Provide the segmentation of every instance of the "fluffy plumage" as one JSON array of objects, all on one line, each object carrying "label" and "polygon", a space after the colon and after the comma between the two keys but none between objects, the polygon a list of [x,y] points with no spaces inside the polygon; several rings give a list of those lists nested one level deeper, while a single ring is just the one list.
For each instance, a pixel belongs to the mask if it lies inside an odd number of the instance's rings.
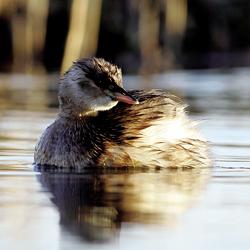
[{"label": "fluffy plumage", "polygon": [[[196,167],[207,166],[209,162],[207,154],[207,144],[198,133],[193,122],[188,119],[185,113],[185,106],[178,97],[161,90],[144,91],[140,90],[127,92],[121,89],[126,98],[131,98],[139,100],[139,105],[130,105],[125,103],[117,102],[113,94],[122,87],[120,70],[115,66],[101,59],[89,59],[76,62],[63,78],[60,88],[60,94],[64,96],[61,102],[61,111],[55,122],[47,128],[41,137],[36,147],[35,154],[35,164],[50,165],[66,168],[80,169],[91,166],[134,167],[148,166],[153,167]],[[98,98],[112,107],[107,110],[93,103]],[[108,103],[106,97],[106,93],[111,96]],[[81,91],[78,95],[71,91]],[[73,74],[76,80],[72,81]],[[93,87],[93,92],[88,90]],[[80,85],[84,82],[84,88]],[[97,90],[98,96],[95,96]],[[91,106],[87,106],[92,102]]]}]

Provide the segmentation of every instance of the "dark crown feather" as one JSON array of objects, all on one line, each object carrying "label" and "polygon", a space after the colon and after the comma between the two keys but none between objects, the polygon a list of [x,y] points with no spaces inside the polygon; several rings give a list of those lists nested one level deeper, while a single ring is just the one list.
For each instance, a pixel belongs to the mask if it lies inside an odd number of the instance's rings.
[{"label": "dark crown feather", "polygon": [[75,65],[82,69],[85,74],[86,77],[94,81],[97,86],[104,87],[108,84],[110,83],[114,83],[120,86],[122,86],[122,77],[121,70],[117,66],[110,63],[106,61],[102,58],[97,58],[93,57],[91,58],[87,58],[76,61],[74,64]]}]

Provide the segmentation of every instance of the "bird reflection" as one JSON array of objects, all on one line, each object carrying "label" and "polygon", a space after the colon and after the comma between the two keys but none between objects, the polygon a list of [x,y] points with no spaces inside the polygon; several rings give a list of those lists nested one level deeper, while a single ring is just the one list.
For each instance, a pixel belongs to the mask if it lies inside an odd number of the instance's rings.
[{"label": "bird reflection", "polygon": [[174,225],[177,221],[179,216],[195,203],[206,185],[209,175],[209,169],[166,169],[162,170],[149,171],[127,170],[106,170],[90,171],[83,173],[53,173],[43,172],[38,177],[44,189],[52,193],[51,201],[55,204],[59,211],[60,215],[60,223],[64,229],[89,241],[104,241],[112,239],[118,236],[122,223],[127,222],[150,224],[164,224],[168,226]]}]

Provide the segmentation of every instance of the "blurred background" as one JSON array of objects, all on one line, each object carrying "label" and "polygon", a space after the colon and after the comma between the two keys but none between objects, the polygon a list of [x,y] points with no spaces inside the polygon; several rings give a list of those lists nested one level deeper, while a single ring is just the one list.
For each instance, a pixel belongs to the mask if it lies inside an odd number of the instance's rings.
[{"label": "blurred background", "polygon": [[[17,250],[42,249],[89,249],[97,250],[124,249],[135,249],[236,250],[249,250],[250,206],[250,87],[250,0],[33,0],[0,0],[0,228],[0,249]],[[116,171],[86,172],[81,175],[43,174],[35,172],[32,165],[34,145],[44,129],[53,122],[58,112],[57,87],[59,77],[76,59],[90,56],[102,57],[120,66],[124,74],[124,86],[129,89],[150,88],[163,88],[175,93],[188,101],[191,118],[199,122],[199,129],[210,145],[213,168],[205,169],[163,169],[142,171],[134,169]]]},{"label": "blurred background", "polygon": [[41,73],[60,71],[62,72],[69,67],[72,61],[82,57],[95,56],[102,57],[122,67],[124,73],[152,74],[174,69],[196,69],[237,67],[250,65],[250,2],[246,0],[106,0],[44,0],[40,1],[28,0],[0,0],[0,71],[5,72]]}]

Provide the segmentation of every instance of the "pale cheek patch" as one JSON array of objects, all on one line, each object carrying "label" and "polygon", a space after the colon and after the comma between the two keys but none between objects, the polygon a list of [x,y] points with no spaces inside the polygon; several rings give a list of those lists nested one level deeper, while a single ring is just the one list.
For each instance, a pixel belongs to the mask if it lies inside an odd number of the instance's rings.
[{"label": "pale cheek patch", "polygon": [[106,96],[102,91],[91,82],[89,82],[88,91],[84,92],[83,92],[82,88],[77,85],[71,88],[71,92],[73,89],[75,104],[79,106],[81,109],[81,107],[91,112],[94,111],[103,111],[108,110],[112,108],[118,103],[117,101],[113,101],[110,97]]},{"label": "pale cheek patch", "polygon": [[91,110],[96,111],[103,111],[108,110],[115,106],[118,102],[116,101],[111,100],[111,98],[103,93],[92,81],[89,81],[89,86],[88,90],[90,90],[91,88],[92,91],[86,95],[85,100],[84,100]]},{"label": "pale cheek patch", "polygon": [[94,111],[103,111],[108,110],[112,108],[116,105],[117,105],[118,102],[116,101],[112,101],[111,98],[107,97],[103,96],[105,97],[99,97],[94,100],[91,102],[90,103],[90,104]]}]

